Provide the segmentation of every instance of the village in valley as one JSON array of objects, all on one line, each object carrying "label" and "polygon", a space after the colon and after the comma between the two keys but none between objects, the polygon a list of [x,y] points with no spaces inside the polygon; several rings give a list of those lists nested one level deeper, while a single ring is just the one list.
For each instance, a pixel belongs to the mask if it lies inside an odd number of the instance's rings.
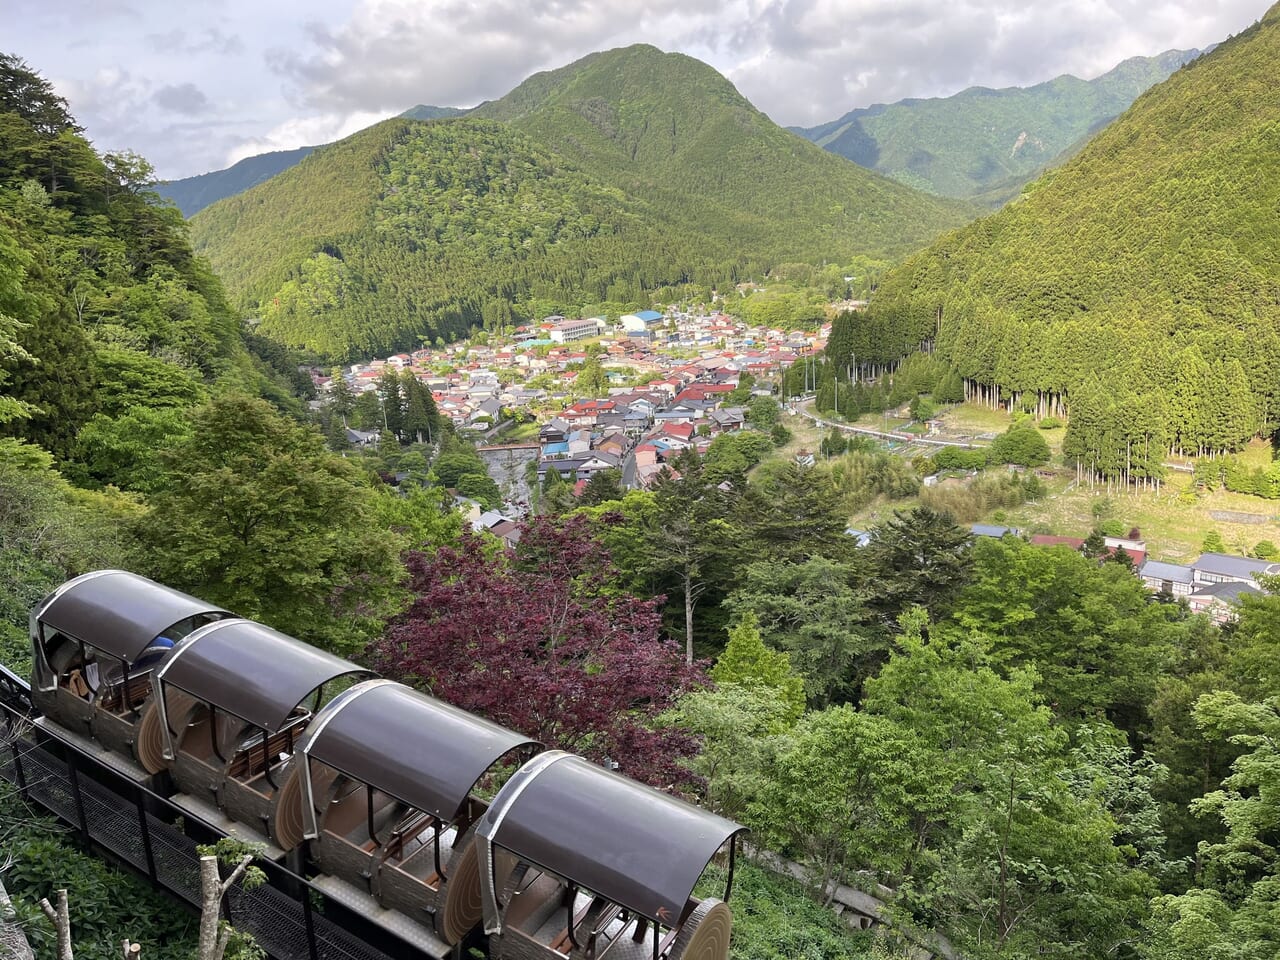
[{"label": "village in valley", "polygon": [[[474,434],[488,463],[516,464],[523,480],[530,460],[536,461],[539,484],[552,469],[578,490],[600,471],[618,470],[624,488],[646,489],[674,453],[691,448],[703,453],[718,434],[740,430],[747,424],[750,396],[773,397],[776,376],[801,357],[822,351],[831,325],[801,332],[751,327],[724,313],[664,313],[648,309],[621,317],[615,326],[600,318],[572,319],[556,316],[516,329],[511,337],[482,338],[433,350],[425,349],[349,366],[341,372],[355,394],[374,392],[386,368],[410,373],[431,390],[438,411],[460,431]],[[346,438],[354,448],[378,443],[379,432],[347,429]],[[506,489],[508,512],[521,516],[531,508],[527,497]],[[585,385],[583,374],[589,360],[599,364],[599,382]],[[315,371],[314,380],[322,394],[331,388],[331,378]]]},{"label": "village in valley", "polygon": [[[943,445],[979,446],[994,440],[995,433],[946,438],[943,419],[928,419],[904,433],[902,422],[880,429],[835,424],[815,416],[805,397],[778,397],[784,370],[822,352],[832,329],[829,322],[809,331],[754,327],[725,312],[692,312],[674,309],[636,311],[616,319],[550,316],[502,335],[482,333],[466,341],[353,364],[327,375],[315,368],[311,376],[321,398],[331,395],[339,372],[352,395],[375,394],[386,371],[412,376],[429,389],[440,416],[448,419],[459,434],[471,438],[504,500],[497,509],[452,490],[453,502],[472,526],[514,545],[550,473],[556,473],[577,499],[594,476],[610,470],[622,490],[649,488],[663,472],[679,477],[671,461],[685,449],[705,455],[717,436],[752,428],[769,429],[752,421],[752,403],[808,420],[808,426],[852,430],[875,438],[901,457],[923,456]],[[996,523],[970,523],[973,536],[1024,536],[1034,545],[1094,549],[1129,566],[1156,595],[1182,600],[1221,623],[1234,619],[1240,595],[1261,593],[1259,576],[1280,575],[1280,562],[1228,553],[1226,546],[1191,557],[1174,550],[1178,563],[1152,556],[1136,528],[1126,536],[1102,535],[1101,545],[1091,544],[1081,529],[1048,533]],[[352,449],[377,448],[382,431],[344,428],[345,439]],[[792,444],[787,455],[812,465],[816,451]],[[941,470],[922,479],[925,487],[958,481]],[[867,533],[851,525],[849,535],[865,540]],[[905,405],[896,415],[909,419]]]}]

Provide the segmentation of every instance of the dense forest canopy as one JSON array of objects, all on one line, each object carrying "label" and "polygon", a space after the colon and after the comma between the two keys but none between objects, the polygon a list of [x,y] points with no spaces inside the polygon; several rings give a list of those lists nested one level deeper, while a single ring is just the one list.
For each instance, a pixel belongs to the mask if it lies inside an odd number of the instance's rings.
[{"label": "dense forest canopy", "polygon": [[127,410],[182,408],[200,401],[217,378],[256,391],[264,382],[240,338],[240,324],[208,266],[192,255],[181,216],[150,191],[154,179],[147,161],[131,153],[99,155],[87,141],[51,86],[14,55],[0,57],[0,244],[0,312],[8,318],[0,328],[19,349],[0,353],[7,401],[23,404],[24,415],[7,420],[0,431],[41,444],[64,459],[75,454],[82,427],[92,424],[108,432]]},{"label": "dense forest canopy", "polygon": [[361,356],[460,337],[473,327],[494,327],[511,319],[511,304],[526,318],[553,312],[615,312],[643,306],[662,290],[691,290],[708,299],[711,291],[789,264],[847,264],[860,257],[882,264],[966,219],[966,207],[927,197],[830,155],[771,124],[712,69],[690,58],[635,47],[596,55],[551,74],[536,75],[507,97],[453,120],[390,120],[320,150],[270,181],[200,212],[191,225],[197,248],[208,256],[238,303],[261,316],[263,334],[337,358]]},{"label": "dense forest canopy", "polygon": [[1066,444],[1072,457],[1096,473],[1140,479],[1156,468],[1167,449],[1194,454],[1234,450],[1260,431],[1272,431],[1280,414],[1280,180],[1274,160],[1280,141],[1280,106],[1273,95],[1276,64],[1280,61],[1280,13],[1274,7],[1263,21],[1182,69],[1142,97],[1073,161],[1029,186],[1020,199],[1001,212],[948,235],[886,275],[867,313],[843,318],[834,334],[836,366],[858,359],[887,361],[929,345],[968,381],[971,393],[1046,414],[1070,405],[1073,428]]}]

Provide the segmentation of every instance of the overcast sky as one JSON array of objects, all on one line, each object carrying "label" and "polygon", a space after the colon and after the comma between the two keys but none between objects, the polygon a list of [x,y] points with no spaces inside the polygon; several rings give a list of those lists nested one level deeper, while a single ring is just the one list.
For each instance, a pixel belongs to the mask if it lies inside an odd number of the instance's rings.
[{"label": "overcast sky", "polygon": [[93,141],[103,150],[137,149],[154,163],[162,177],[176,178],[220,168],[255,153],[330,141],[419,103],[465,106],[501,96],[531,72],[558,67],[590,52],[642,41],[704,59],[727,75],[743,94],[782,125],[814,125],[859,106],[911,97],[949,95],[971,85],[1028,85],[1066,72],[1091,79],[1127,57],[1209,45],[1241,31],[1263,15],[1271,0],[305,0],[0,0],[4,32],[0,48],[19,55],[54,82]]}]

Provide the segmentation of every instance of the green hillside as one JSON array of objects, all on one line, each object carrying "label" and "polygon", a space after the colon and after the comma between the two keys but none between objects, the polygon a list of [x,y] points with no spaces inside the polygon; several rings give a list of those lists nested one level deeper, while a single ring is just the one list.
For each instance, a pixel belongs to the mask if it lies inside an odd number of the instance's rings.
[{"label": "green hillside", "polygon": [[242,192],[264,181],[298,163],[316,148],[308,146],[286,151],[277,151],[246,158],[226,169],[158,184],[156,192],[175,203],[184,216],[188,218],[216,201]]},{"label": "green hillside", "polygon": [[950,97],[906,100],[854,110],[835,121],[796,131],[826,149],[912,186],[943,196],[980,199],[995,206],[1015,195],[1023,183],[1126,109],[1140,94],[1201,54],[1200,50],[1171,50],[1154,57],[1133,57],[1094,80],[1086,81],[1067,75],[1030,87],[995,89],[974,87]]},{"label": "green hillside", "polygon": [[561,69],[532,76],[503,99],[478,106],[471,115],[506,120],[540,141],[577,160],[631,195],[640,196],[694,224],[719,223],[731,230],[748,250],[768,250],[768,255],[813,260],[854,255],[894,256],[918,246],[944,223],[967,219],[965,208],[930,203],[884,178],[874,177],[804,142],[776,125],[741,96],[729,81],[702,62],[681,54],[666,54],[646,44],[589,56]]},{"label": "green hillside", "polygon": [[261,313],[261,333],[333,357],[359,356],[462,335],[473,326],[506,323],[515,309],[521,316],[646,304],[658,289],[693,286],[704,293],[783,264],[885,263],[967,219],[968,207],[919,194],[824,152],[770,123],[712,69],[687,57],[666,55],[648,46],[593,55],[560,71],[535,76],[505,98],[453,120],[390,120],[315,153],[265,184],[208,208],[192,220],[192,237],[244,308]]},{"label": "green hillside", "polygon": [[445,107],[419,104],[400,114],[402,118],[422,120],[445,119],[460,116],[468,111],[454,107]]},{"label": "green hillside", "polygon": [[130,444],[145,446],[155,440],[154,431],[181,419],[179,412],[204,400],[216,381],[255,392],[262,385],[242,341],[239,321],[207,265],[192,255],[182,218],[150,190],[151,167],[133,154],[97,153],[50,84],[14,55],[0,54],[0,437],[13,436],[39,444],[62,459],[80,455],[89,460],[109,447],[113,456]]},{"label": "green hillside", "polygon": [[[155,188],[158,194],[175,202],[184,217],[190,218],[206,207],[220,200],[243,192],[294,166],[318,148],[314,146],[306,146],[290,150],[274,151],[246,158],[225,169],[162,183]],[[458,116],[466,112],[462,109],[419,104],[399,115],[408,119],[428,120]]]},{"label": "green hillside", "polygon": [[1073,457],[1110,475],[1152,476],[1169,447],[1189,452],[1230,450],[1276,422],[1280,374],[1280,196],[1280,103],[1273,93],[1280,62],[1280,8],[1273,7],[1262,21],[1152,89],[1064,166],[1029,186],[1020,201],[940,240],[886,276],[866,315],[844,318],[833,335],[838,352],[887,358],[931,342],[983,396],[1046,411],[1068,401],[1072,418],[1066,446]]}]

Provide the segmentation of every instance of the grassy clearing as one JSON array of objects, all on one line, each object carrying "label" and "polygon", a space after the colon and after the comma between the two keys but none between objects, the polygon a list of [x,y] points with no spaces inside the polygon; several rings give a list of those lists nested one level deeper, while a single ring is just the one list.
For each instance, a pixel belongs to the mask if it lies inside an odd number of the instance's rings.
[{"label": "grassy clearing", "polygon": [[[1046,483],[1048,490],[1042,500],[1014,508],[994,510],[982,518],[983,522],[1007,524],[1031,533],[1083,536],[1102,521],[1115,520],[1128,529],[1137,526],[1153,557],[1178,562],[1193,560],[1202,550],[1203,539],[1211,531],[1219,531],[1231,552],[1247,555],[1259,541],[1280,542],[1280,503],[1225,491],[1194,494],[1191,475],[1172,472],[1159,493],[1076,484],[1074,471],[1058,466]],[[943,436],[959,437],[1004,432],[1011,420],[1008,413],[962,404],[944,413]],[[895,510],[909,510],[920,504],[918,496],[894,501],[881,497],[849,517],[850,526],[863,530],[891,518]],[[801,448],[816,451],[825,432],[801,417],[787,417],[784,422],[793,432],[793,441],[778,453],[790,457]],[[1271,445],[1257,440],[1239,455],[1249,466],[1262,467],[1271,463]],[[1060,458],[1064,427],[1043,431],[1056,461]],[[857,425],[878,428],[886,423],[896,426],[903,421],[877,416],[863,416]],[[1240,522],[1238,517],[1222,519],[1223,513],[1253,515],[1259,522]]]},{"label": "grassy clearing", "polygon": [[1011,416],[1002,410],[994,410],[988,407],[969,404],[960,404],[943,413],[940,418],[943,422],[943,433],[973,437],[991,433],[1000,433],[1005,431],[1011,423]]},{"label": "grassy clearing", "polygon": [[[1117,519],[1127,528],[1138,527],[1153,557],[1174,561],[1190,561],[1201,552],[1203,539],[1213,529],[1221,533],[1230,551],[1247,555],[1258,541],[1280,539],[1280,504],[1241,494],[1219,491],[1194,498],[1182,495],[1191,488],[1191,477],[1176,473],[1157,494],[1084,487],[1053,484],[1049,495],[1040,502],[1005,511],[1008,523],[1031,531],[1083,536],[1100,520]],[[1255,515],[1266,520],[1260,523],[1241,523],[1217,518],[1212,514],[1222,511]]]},{"label": "grassy clearing", "polygon": [[790,459],[802,450],[817,454],[823,438],[829,431],[820,427],[808,418],[797,415],[784,415],[780,421],[792,434],[792,439],[786,444],[776,450],[776,455]]},{"label": "grassy clearing", "polygon": [[[1202,495],[1193,501],[1181,496],[1191,486],[1191,477],[1177,474],[1156,494],[1074,485],[1074,475],[1061,471],[1047,482],[1048,492],[1040,501],[989,513],[982,521],[1013,526],[1031,534],[1042,533],[1084,537],[1099,522],[1116,519],[1127,529],[1137,526],[1153,557],[1176,562],[1192,561],[1201,551],[1204,538],[1212,529],[1221,533],[1231,553],[1248,554],[1259,540],[1280,541],[1280,503],[1223,491]],[[919,504],[918,497],[892,501],[880,498],[850,517],[850,525],[860,530],[890,519],[894,510],[909,510]],[[1243,523],[1215,518],[1214,512],[1232,512],[1266,517],[1263,523]]]},{"label": "grassy clearing", "polygon": [[541,426],[537,421],[523,424],[516,424],[502,431],[492,442],[496,444],[503,444],[537,442]]}]

